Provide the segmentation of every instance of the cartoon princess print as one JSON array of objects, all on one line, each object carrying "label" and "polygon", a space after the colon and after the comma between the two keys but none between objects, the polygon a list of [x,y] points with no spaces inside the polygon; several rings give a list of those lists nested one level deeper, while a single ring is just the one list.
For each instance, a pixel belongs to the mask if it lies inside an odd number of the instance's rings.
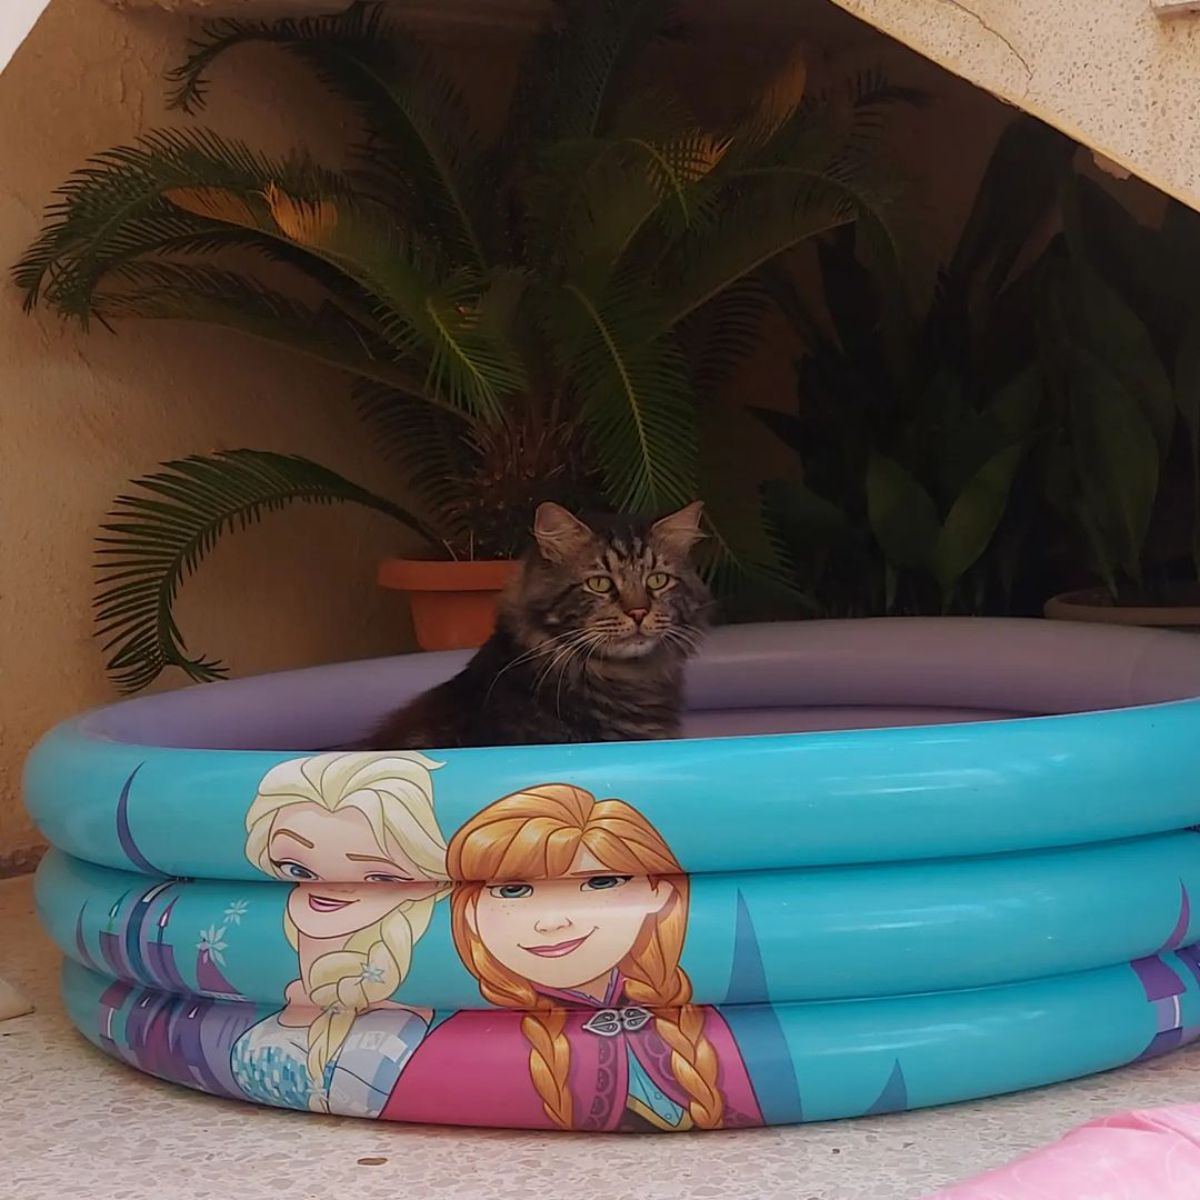
[{"label": "cartoon princess print", "polygon": [[265,775],[246,817],[246,856],[273,878],[296,882],[287,902],[283,928],[298,957],[299,975],[286,990],[284,1008],[245,1031],[230,1055],[234,1079],[249,1098],[273,1105],[374,1118],[427,1029],[433,1013],[390,1000],[409,972],[414,945],[427,930],[437,901],[448,893],[445,842],[435,819],[431,773],[438,765],[417,752],[389,754],[333,753],[283,762]]},{"label": "cartoon princess print", "polygon": [[692,984],[680,965],[688,914],[688,878],[658,832],[639,812],[619,799],[599,800],[579,787],[548,783],[499,799],[467,822],[452,838],[446,860],[455,883],[451,904],[453,936],[459,955],[489,1004],[519,1012],[461,1011],[432,1031],[399,1080],[381,1114],[384,1119],[588,1130],[673,1130],[761,1125],[762,1115],[737,1045],[718,1011],[691,1005]]}]

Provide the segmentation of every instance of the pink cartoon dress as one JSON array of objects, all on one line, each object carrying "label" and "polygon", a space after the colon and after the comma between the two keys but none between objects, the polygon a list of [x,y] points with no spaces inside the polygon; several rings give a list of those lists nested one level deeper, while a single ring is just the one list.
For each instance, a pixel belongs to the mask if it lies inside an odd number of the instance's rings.
[{"label": "pink cartoon dress", "polygon": [[[564,1033],[570,1045],[569,1088],[573,1101],[573,1128],[589,1131],[669,1131],[690,1129],[689,1097],[671,1069],[672,1050],[657,1030],[653,1013],[627,1000],[624,979],[615,971],[603,1001],[574,991],[538,990],[568,1008]],[[462,1010],[432,1030],[406,1067],[380,1115],[386,1120],[553,1129],[559,1128],[544,1106],[530,1073],[530,1043],[522,1029],[523,1013],[511,1010]],[[724,1101],[723,1128],[762,1125],[761,1112],[741,1057],[728,1026],[715,1008],[704,1008],[704,1032],[719,1062],[717,1084]]]}]

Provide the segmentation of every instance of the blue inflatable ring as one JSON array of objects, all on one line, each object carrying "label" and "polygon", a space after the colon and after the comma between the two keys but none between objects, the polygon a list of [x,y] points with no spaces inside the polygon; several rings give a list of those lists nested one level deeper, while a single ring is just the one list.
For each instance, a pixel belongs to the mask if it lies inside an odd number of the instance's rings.
[{"label": "blue inflatable ring", "polygon": [[463,655],[420,655],[292,672],[127,701],[60,726],[38,745],[27,764],[26,803],[53,847],[37,875],[40,917],[67,957],[63,989],[72,1020],[91,1041],[134,1067],[205,1091],[279,1106],[405,1121],[583,1130],[678,1130],[795,1122],[937,1104],[1053,1082],[1155,1055],[1200,1035],[1200,937],[1189,899],[1200,886],[1200,640],[1180,634],[1045,622],[917,619],[720,629],[692,671],[686,737],[676,742],[378,753],[317,749],[353,743],[387,708],[457,670]]}]

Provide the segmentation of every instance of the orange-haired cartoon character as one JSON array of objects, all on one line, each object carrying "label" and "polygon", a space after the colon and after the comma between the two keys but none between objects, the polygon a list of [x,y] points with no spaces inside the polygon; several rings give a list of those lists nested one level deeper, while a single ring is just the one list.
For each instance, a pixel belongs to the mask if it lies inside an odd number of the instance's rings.
[{"label": "orange-haired cartoon character", "polygon": [[763,1118],[730,1029],[716,1010],[692,1005],[692,984],[680,965],[688,915],[688,880],[660,834],[636,809],[617,799],[598,800],[580,787],[548,783],[497,800],[465,824],[449,842],[448,873],[456,881],[451,901],[454,944],[486,1001],[502,1009],[461,1011],[436,1028],[415,1054],[380,1115],[384,1119],[590,1130],[670,1130],[757,1125]]}]

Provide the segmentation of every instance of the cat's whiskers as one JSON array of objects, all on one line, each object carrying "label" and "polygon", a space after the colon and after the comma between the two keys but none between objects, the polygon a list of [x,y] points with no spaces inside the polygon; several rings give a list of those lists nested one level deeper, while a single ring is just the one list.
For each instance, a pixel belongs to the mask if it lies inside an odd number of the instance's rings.
[{"label": "cat's whiskers", "polygon": [[559,648],[552,659],[538,676],[534,686],[535,695],[540,695],[543,686],[557,670],[559,678],[559,695],[561,695],[561,686],[567,670],[576,656],[591,645],[596,638],[595,632],[589,629],[576,630],[573,637],[566,645]]},{"label": "cat's whiskers", "polygon": [[685,627],[675,626],[668,626],[659,631],[660,636],[665,643],[677,645],[688,655],[697,651],[701,643],[701,638],[699,634]]},{"label": "cat's whiskers", "polygon": [[502,676],[512,669],[524,663],[541,656],[551,654],[565,642],[577,636],[578,630],[569,630],[563,633],[552,636],[526,650],[509,661],[496,673],[489,686],[484,698],[484,705],[489,701],[492,692]]},{"label": "cat's whiskers", "polygon": [[595,636],[594,631],[585,629],[573,631],[571,637],[564,646],[559,647],[550,662],[540,673],[534,683],[534,694],[539,696],[542,687],[548,680],[556,667],[560,667],[559,684],[560,690],[565,671],[575,654],[585,648]]},{"label": "cat's whiskers", "polygon": [[563,683],[566,678],[568,668],[573,658],[581,654],[584,655],[580,664],[580,673],[586,672],[588,662],[592,654],[602,641],[602,637],[593,631],[585,631],[585,636],[581,638],[579,643],[572,646],[571,652],[563,663],[558,673],[558,684],[556,690],[555,710],[557,715],[561,717],[561,703]]}]

